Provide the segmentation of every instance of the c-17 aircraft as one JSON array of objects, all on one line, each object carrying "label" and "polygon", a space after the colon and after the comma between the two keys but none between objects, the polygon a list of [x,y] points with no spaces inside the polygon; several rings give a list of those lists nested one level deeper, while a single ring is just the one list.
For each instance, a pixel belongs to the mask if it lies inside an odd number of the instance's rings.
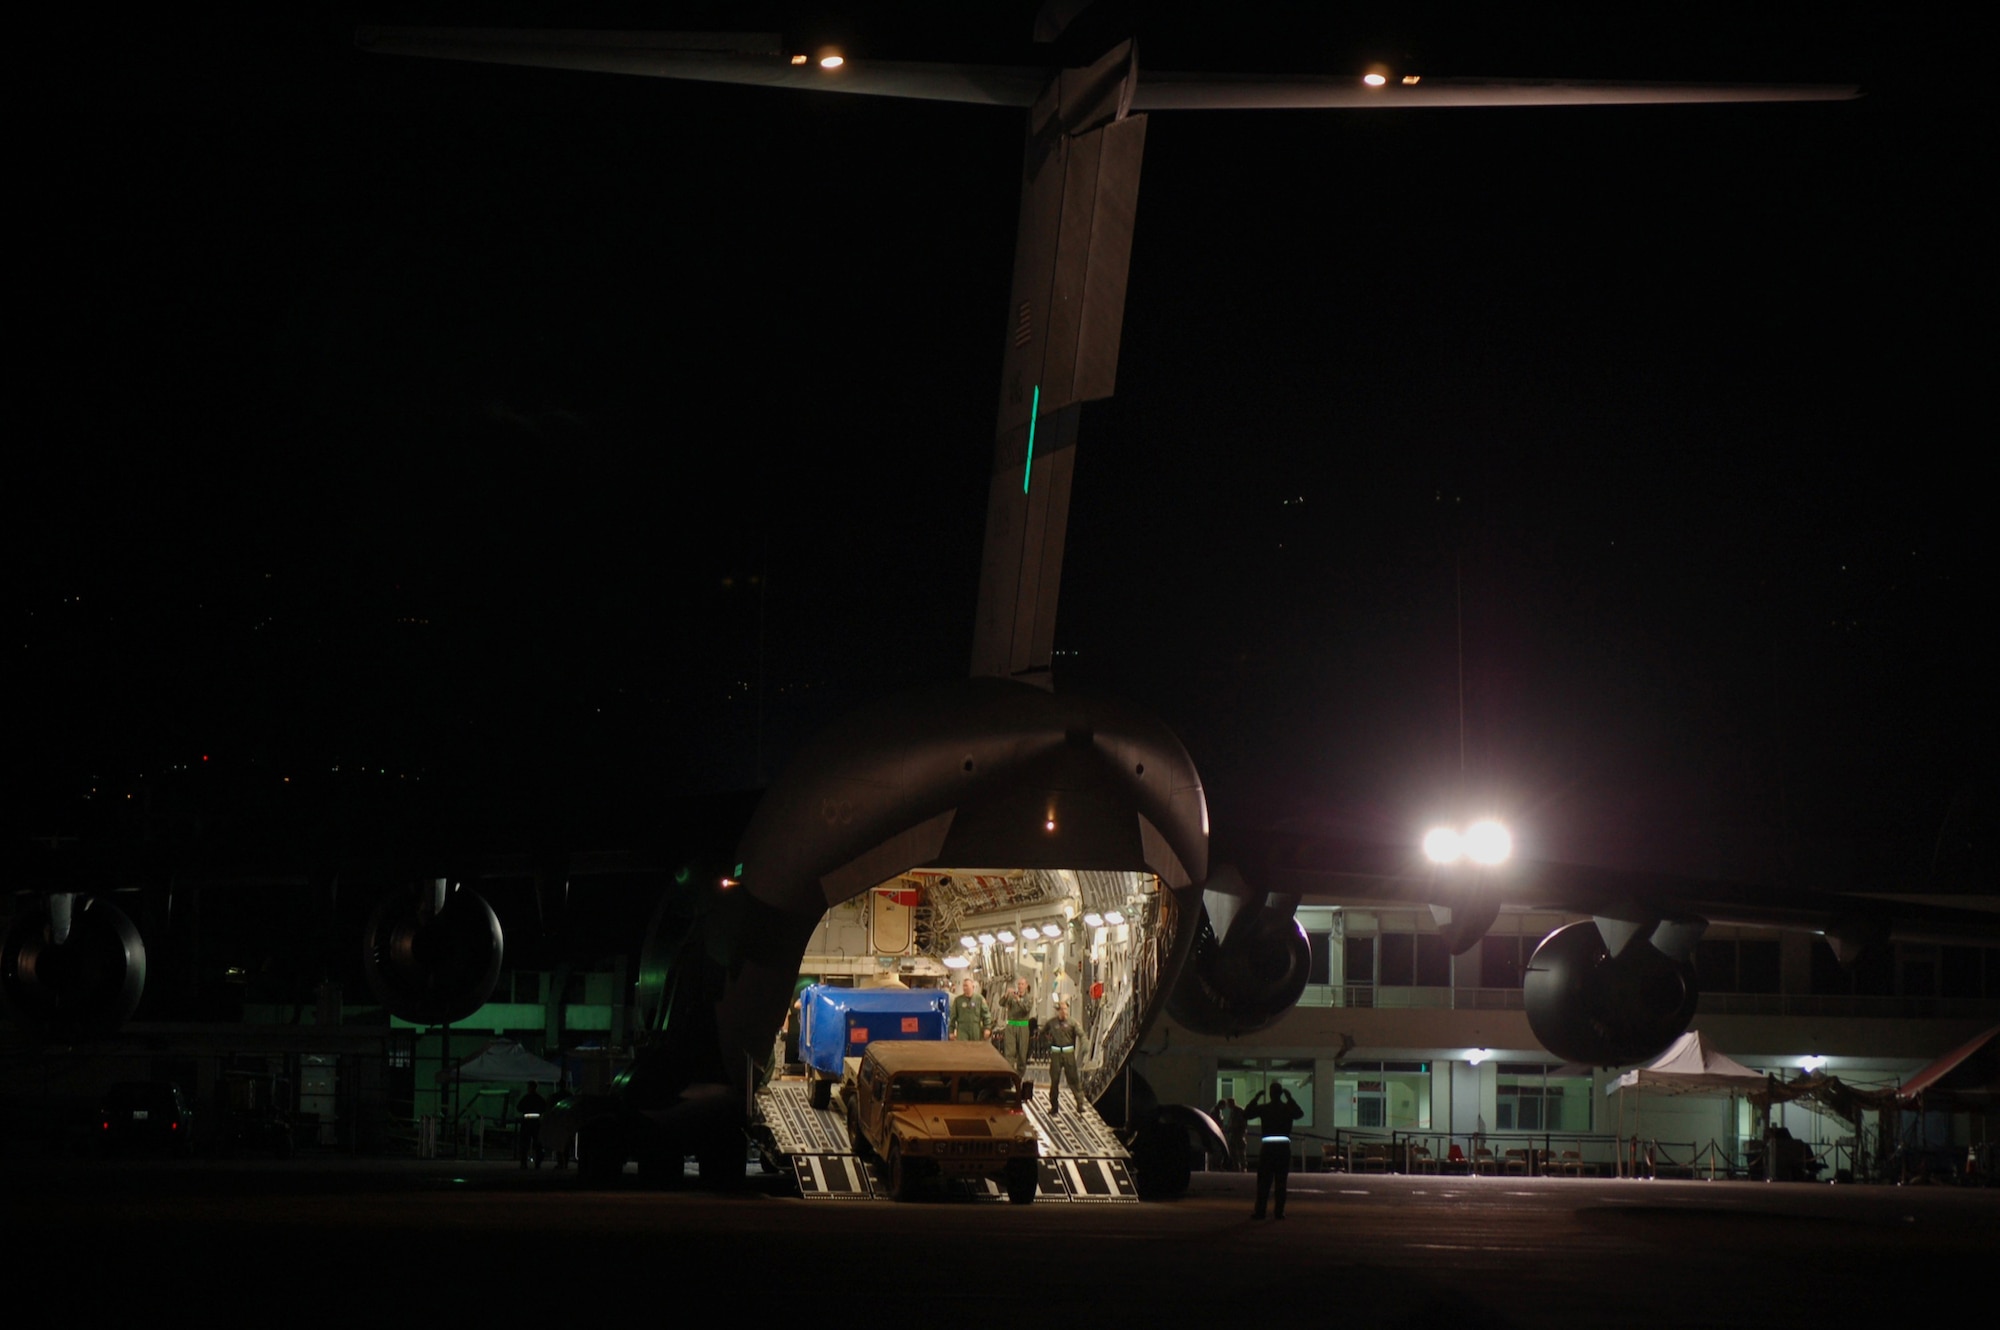
[{"label": "c-17 aircraft", "polygon": [[[1687,1027],[1696,997],[1691,951],[1707,921],[1754,922],[1817,929],[1851,947],[1873,940],[1966,935],[1991,922],[1849,899],[1764,893],[1586,869],[1510,863],[1476,840],[1462,864],[1443,846],[1381,850],[1306,836],[1263,838],[1214,863],[1203,783],[1176,735],[1139,707],[1057,686],[1052,667],[1060,579],[1082,406],[1114,393],[1129,257],[1149,112],[1511,107],[1843,100],[1853,87],[1441,79],[1388,67],[1303,77],[1151,71],[1128,38],[1081,65],[1013,68],[879,61],[750,33],[364,29],[359,44],[377,53],[1007,107],[1026,114],[1017,250],[1002,334],[1001,379],[970,677],[860,709],[805,746],[762,799],[705,914],[664,907],[648,937],[645,988],[659,1041],[634,1074],[629,1100],[726,1170],[727,1152],[699,1148],[725,1136],[786,1014],[803,961],[829,911],[889,884],[930,912],[932,951],[953,957],[984,947],[982,921],[1034,921],[1109,976],[1088,1093],[1104,1090],[1161,1010],[1195,1031],[1241,1034],[1272,1024],[1299,998],[1309,951],[1293,912],[1303,896],[1387,894],[1432,905],[1455,952],[1476,944],[1503,904],[1554,905],[1595,918],[1552,934],[1531,964],[1526,1002],[1537,1037],[1564,1060],[1614,1064],[1656,1053]],[[370,970],[387,1005],[412,1019],[451,1021],[483,1003],[499,970],[500,929],[477,895],[438,883],[386,906],[369,928]],[[19,1007],[53,983],[77,911],[63,896],[40,932],[8,944],[5,979]],[[127,964],[67,968],[135,1002],[130,927],[118,941]],[[1059,37],[1066,6],[1048,5],[1036,35]]]}]

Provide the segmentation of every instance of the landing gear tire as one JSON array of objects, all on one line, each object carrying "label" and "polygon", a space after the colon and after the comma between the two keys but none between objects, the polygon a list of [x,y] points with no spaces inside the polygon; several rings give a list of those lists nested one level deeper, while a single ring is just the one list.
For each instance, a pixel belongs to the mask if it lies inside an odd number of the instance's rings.
[{"label": "landing gear tire", "polygon": [[1138,1194],[1142,1200],[1170,1200],[1186,1194],[1191,1180],[1191,1166],[1184,1132],[1172,1123],[1155,1121],[1141,1128],[1132,1150]]},{"label": "landing gear tire", "polygon": [[914,1195],[914,1168],[905,1161],[899,1144],[891,1143],[887,1163],[889,1188],[892,1198],[900,1202],[911,1200]]},{"label": "landing gear tire", "polygon": [[1006,1189],[1010,1203],[1024,1205],[1031,1203],[1036,1199],[1038,1188],[1038,1172],[1035,1160],[1019,1159],[1008,1163],[1006,1175]]},{"label": "landing gear tire", "polygon": [[613,1184],[623,1173],[625,1158],[621,1142],[614,1130],[604,1127],[591,1127],[579,1131],[576,1140],[576,1161],[580,1181],[587,1186],[607,1186]]},{"label": "landing gear tire", "polygon": [[665,1190],[681,1187],[685,1180],[685,1156],[655,1147],[639,1155],[637,1162],[637,1170],[641,1185],[649,1188]]},{"label": "landing gear tire", "polygon": [[817,1111],[824,1111],[829,1108],[831,1095],[831,1082],[816,1077],[809,1080],[808,1097],[810,1107]]},{"label": "landing gear tire", "polygon": [[711,1189],[726,1189],[740,1186],[744,1180],[746,1168],[746,1150],[742,1139],[731,1132],[728,1138],[707,1143],[697,1157],[697,1169],[702,1186]]}]

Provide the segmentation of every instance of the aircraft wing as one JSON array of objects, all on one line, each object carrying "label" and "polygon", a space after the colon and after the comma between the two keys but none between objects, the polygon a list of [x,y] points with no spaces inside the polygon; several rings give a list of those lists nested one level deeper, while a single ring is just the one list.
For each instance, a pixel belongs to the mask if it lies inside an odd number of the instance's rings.
[{"label": "aircraft wing", "polygon": [[687,32],[365,27],[356,31],[357,46],[375,53],[650,77],[1028,108],[1047,82],[1050,70],[900,61],[852,62],[829,71],[806,59],[796,63],[778,34]]},{"label": "aircraft wing", "polygon": [[[1031,107],[1056,69],[900,61],[851,60],[827,70],[801,52],[788,50],[779,34],[629,31],[364,27],[356,32],[357,45],[373,53],[973,104]],[[1368,86],[1357,74],[1283,75],[1140,70],[1135,74],[1130,111],[1250,109],[1366,109],[1806,101],[1848,100],[1860,94],[1854,85],[1656,83],[1545,79],[1433,78],[1391,75],[1379,86]]]},{"label": "aircraft wing", "polygon": [[1883,894],[1839,893],[1561,863],[1526,861],[1476,873],[1434,868],[1417,849],[1367,844],[1299,832],[1267,832],[1241,838],[1229,856],[1259,890],[1304,899],[1393,901],[1409,905],[1460,905],[1489,900],[1502,908],[1547,910],[1617,919],[1679,920],[1800,930],[1826,935],[1838,948],[1874,941],[1900,941],[1963,945],[2000,945],[2000,911],[1940,904],[1930,899]]}]

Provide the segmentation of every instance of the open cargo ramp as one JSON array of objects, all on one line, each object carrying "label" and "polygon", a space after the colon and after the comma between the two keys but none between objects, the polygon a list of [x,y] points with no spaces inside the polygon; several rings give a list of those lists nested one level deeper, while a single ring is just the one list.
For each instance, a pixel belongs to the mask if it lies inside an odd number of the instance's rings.
[{"label": "open cargo ramp", "polygon": [[[774,1152],[792,1175],[803,1198],[810,1200],[889,1200],[889,1191],[876,1163],[861,1159],[849,1137],[839,1096],[828,1110],[812,1109],[805,1080],[777,1078],[756,1095],[761,1125],[768,1136],[765,1148]],[[1035,1099],[1026,1108],[1041,1140],[1037,1200],[1100,1203],[1136,1202],[1138,1198],[1128,1152],[1093,1107],[1067,1098],[1062,1114],[1049,1113],[1046,1084],[1037,1083]],[[959,1182],[956,1189],[1004,1201],[1004,1190],[994,1181]]]}]

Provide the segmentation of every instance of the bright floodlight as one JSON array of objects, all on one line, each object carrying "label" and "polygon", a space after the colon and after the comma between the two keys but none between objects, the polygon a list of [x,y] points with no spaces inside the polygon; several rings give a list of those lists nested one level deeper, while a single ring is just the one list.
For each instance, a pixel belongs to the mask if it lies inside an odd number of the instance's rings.
[{"label": "bright floodlight", "polygon": [[944,958],[943,965],[952,969],[961,969],[968,968],[970,964],[970,959],[962,955],[953,954]]},{"label": "bright floodlight", "polygon": [[1088,927],[1095,929],[1104,925],[1104,917],[1096,912],[1088,912],[1084,917],[1084,921]]},{"label": "bright floodlight", "polygon": [[977,949],[979,944],[978,939],[970,935],[965,935],[960,938],[960,945],[968,951]]},{"label": "bright floodlight", "polygon": [[1060,936],[1062,931],[1060,927],[1054,924],[1047,924],[1042,927],[1042,933],[1045,938],[1053,939]]},{"label": "bright floodlight", "polygon": [[1017,939],[1012,931],[1003,929],[998,932],[998,940],[1003,943],[1011,944]]},{"label": "bright floodlight", "polygon": [[1121,911],[1112,910],[1105,913],[1105,920],[1107,924],[1114,926],[1123,925],[1126,921],[1125,917]]},{"label": "bright floodlight", "polygon": [[1432,829],[1425,835],[1422,844],[1426,857],[1434,863],[1447,864],[1456,862],[1464,852],[1460,837],[1454,829],[1440,826]]},{"label": "bright floodlight", "polygon": [[830,70],[839,68],[844,65],[844,58],[836,53],[829,53],[822,56],[819,61],[820,67]]},{"label": "bright floodlight", "polygon": [[1465,836],[1465,853],[1477,863],[1491,865],[1502,863],[1511,855],[1512,844],[1509,832],[1498,822],[1489,819],[1474,823]]}]

